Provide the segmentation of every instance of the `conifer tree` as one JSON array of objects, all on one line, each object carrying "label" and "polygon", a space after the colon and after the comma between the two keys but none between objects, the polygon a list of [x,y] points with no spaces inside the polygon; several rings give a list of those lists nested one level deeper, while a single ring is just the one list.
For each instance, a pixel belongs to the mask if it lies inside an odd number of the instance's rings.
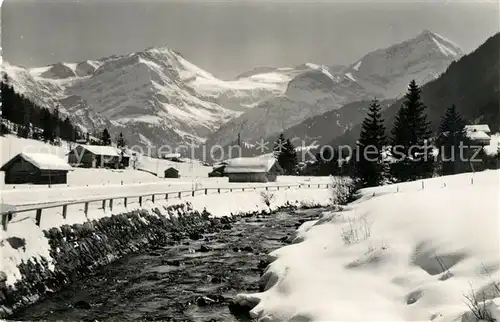
[{"label": "conifer tree", "polygon": [[408,86],[408,91],[405,95],[405,99],[396,117],[394,127],[392,131],[393,138],[392,139],[393,152],[396,162],[392,165],[391,170],[392,174],[400,181],[414,180],[430,176],[433,169],[433,158],[429,140],[431,135],[430,124],[425,113],[426,106],[421,102],[420,89],[413,79]]},{"label": "conifer tree", "polygon": [[59,111],[56,107],[52,113],[52,127],[54,132],[53,137],[55,138],[59,138],[61,134],[60,121],[59,115]]},{"label": "conifer tree", "polygon": [[283,169],[285,174],[290,175],[295,174],[296,172],[298,162],[297,159],[297,155],[294,147],[290,140],[285,138],[282,132],[279,137],[276,141],[274,145],[273,151],[274,155],[282,169]]},{"label": "conifer tree", "polygon": [[53,118],[49,110],[43,107],[41,115],[42,117],[42,121],[43,137],[45,141],[53,141],[54,137]]},{"label": "conifer tree", "polygon": [[17,135],[24,138],[28,138],[31,130],[31,121],[30,123],[32,109],[30,105],[26,101],[23,107],[24,111],[23,115],[24,119],[22,124],[23,125],[18,128],[20,129],[20,133]]},{"label": "conifer tree", "polygon": [[120,131],[119,136],[117,140],[117,147],[120,148],[124,148],[126,145],[125,139],[124,138],[122,132],[121,133]]},{"label": "conifer tree", "polygon": [[9,85],[9,78],[8,80],[7,74],[3,74],[0,91],[2,96],[2,117],[3,119],[10,120],[12,115],[13,93],[13,92]]},{"label": "conifer tree", "polygon": [[273,148],[273,153],[275,158],[278,159],[279,155],[283,152],[285,143],[286,139],[285,141],[284,133],[281,133],[277,140],[275,142]]},{"label": "conifer tree", "polygon": [[357,175],[361,180],[363,186],[369,187],[381,184],[383,180],[385,171],[382,156],[383,147],[387,144],[387,140],[380,107],[378,100],[374,99],[369,107],[368,114],[363,122],[358,146],[358,159],[356,163],[356,169]]},{"label": "conifer tree", "polygon": [[438,131],[437,147],[438,147],[440,155],[440,171],[442,175],[447,175],[459,173],[465,170],[466,165],[463,164],[465,160],[460,160],[460,144],[468,145],[465,129],[465,122],[461,116],[456,110],[455,104],[447,109],[441,121]]},{"label": "conifer tree", "polygon": [[284,148],[282,152],[278,157],[278,161],[280,165],[283,169],[285,173],[285,174],[292,175],[296,174],[297,170],[298,161],[297,158],[297,154],[295,150],[295,146],[293,145],[289,139],[286,139],[284,143]]},{"label": "conifer tree", "polygon": [[107,129],[105,128],[102,133],[101,138],[102,145],[106,146],[110,146],[111,144],[111,137]]}]

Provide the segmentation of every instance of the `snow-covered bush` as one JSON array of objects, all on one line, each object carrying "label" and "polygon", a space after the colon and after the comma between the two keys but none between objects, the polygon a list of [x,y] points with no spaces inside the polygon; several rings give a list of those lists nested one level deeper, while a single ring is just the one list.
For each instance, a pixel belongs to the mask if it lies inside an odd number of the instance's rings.
[{"label": "snow-covered bush", "polygon": [[349,177],[339,177],[335,176],[331,178],[331,187],[332,195],[331,200],[332,204],[346,204],[353,200],[353,196],[356,190],[358,189],[355,180]]},{"label": "snow-covered bush", "polygon": [[351,218],[348,219],[348,224],[347,228],[341,228],[341,237],[346,245],[354,244],[367,239],[371,236],[371,224],[368,220],[367,216],[365,215],[357,219]]},{"label": "snow-covered bush", "polygon": [[261,191],[261,196],[264,203],[269,207],[270,207],[271,203],[275,197],[273,193],[267,191],[263,191],[262,193]]},{"label": "snow-covered bush", "polygon": [[493,294],[486,295],[485,292],[476,293],[471,286],[471,290],[468,295],[464,295],[466,304],[470,310],[469,312],[465,313],[466,320],[471,321],[476,321],[497,322],[497,317],[491,312],[494,305],[492,300],[500,297],[500,283],[496,282],[493,282],[492,285],[493,286],[492,290]]}]

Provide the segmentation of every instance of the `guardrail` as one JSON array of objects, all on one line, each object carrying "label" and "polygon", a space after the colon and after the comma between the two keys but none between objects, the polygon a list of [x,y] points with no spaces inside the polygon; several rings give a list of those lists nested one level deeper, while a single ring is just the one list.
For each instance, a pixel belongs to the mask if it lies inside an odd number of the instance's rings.
[{"label": "guardrail", "polygon": [[116,196],[104,198],[99,198],[83,199],[76,201],[53,202],[48,204],[24,205],[15,206],[15,209],[11,209],[0,213],[3,231],[6,231],[8,224],[16,214],[36,211],[35,223],[39,227],[42,217],[42,211],[46,209],[50,209],[62,207],[62,217],[66,220],[68,212],[68,206],[75,205],[84,205],[83,212],[88,219],[89,204],[94,203],[101,203],[101,208],[104,212],[108,209],[112,212],[114,201],[119,199],[123,200],[123,206],[127,208],[129,199],[138,198],[139,207],[143,207],[144,197],[150,197],[153,203],[160,200],[167,201],[171,199],[182,199],[182,197],[193,197],[198,193],[202,192],[202,195],[208,195],[210,191],[216,194],[220,194],[225,191],[227,193],[240,191],[240,192],[261,190],[264,191],[272,191],[271,189],[278,191],[281,189],[302,188],[329,188],[332,184],[319,183],[321,184],[303,184],[275,185],[236,187],[212,188],[202,188],[189,190],[175,191],[156,193],[157,192],[135,195],[130,195]]}]

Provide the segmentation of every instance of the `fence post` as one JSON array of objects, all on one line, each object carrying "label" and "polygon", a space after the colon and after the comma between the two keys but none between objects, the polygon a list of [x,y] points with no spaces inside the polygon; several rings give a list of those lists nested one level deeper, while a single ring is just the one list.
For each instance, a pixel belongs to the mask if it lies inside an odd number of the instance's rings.
[{"label": "fence post", "polygon": [[230,192],[232,192],[232,188],[230,188]]},{"label": "fence post", "polygon": [[242,190],[243,193],[245,191],[243,187]]},{"label": "fence post", "polygon": [[109,206],[110,204],[110,209],[112,212],[113,208],[113,199],[110,199]]},{"label": "fence post", "polygon": [[424,187],[424,181],[421,181],[422,189],[423,191]]},{"label": "fence post", "polygon": [[63,205],[62,214],[63,219],[66,219],[67,215],[67,205]]},{"label": "fence post", "polygon": [[40,226],[41,221],[42,209],[40,208],[41,209],[37,209],[36,212],[36,225],[39,226]]},{"label": "fence post", "polygon": [[142,204],[142,196],[139,196],[139,205],[141,208]]},{"label": "fence post", "polygon": [[152,203],[155,203],[155,196],[153,193],[152,198]]},{"label": "fence post", "polygon": [[8,230],[7,229],[8,217],[8,213],[4,213],[6,214],[2,214],[2,226],[4,231]]},{"label": "fence post", "polygon": [[89,204],[87,201],[84,205],[84,211],[86,218],[88,214],[88,208]]},{"label": "fence post", "polygon": [[208,193],[208,189],[205,189],[205,195],[209,194]]},{"label": "fence post", "polygon": [[308,184],[308,188],[310,188],[310,184]]},{"label": "fence post", "polygon": [[127,208],[127,206],[128,200],[126,196],[124,199],[124,207]]},{"label": "fence post", "polygon": [[166,193],[165,196],[165,200],[168,200],[168,193]]},{"label": "fence post", "polygon": [[268,187],[266,185],[265,190],[268,191]]},{"label": "fence post", "polygon": [[220,188],[217,189],[218,194],[220,194]]},{"label": "fence post", "polygon": [[182,195],[181,197],[181,192],[178,193],[178,198],[181,199]]},{"label": "fence post", "polygon": [[474,179],[475,178],[471,177],[471,185],[475,184],[474,183]]},{"label": "fence post", "polygon": [[193,198],[195,195],[195,190],[193,190],[191,194]]}]

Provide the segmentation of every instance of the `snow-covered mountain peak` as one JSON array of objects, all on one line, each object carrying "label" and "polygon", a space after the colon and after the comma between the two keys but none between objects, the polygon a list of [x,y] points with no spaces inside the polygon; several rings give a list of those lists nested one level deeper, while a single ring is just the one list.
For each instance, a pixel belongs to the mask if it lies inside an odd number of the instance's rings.
[{"label": "snow-covered mountain peak", "polygon": [[[210,137],[208,142],[212,144],[229,144],[239,133],[246,140],[257,140],[261,137],[270,136],[299,123],[306,119],[329,111],[338,109],[344,105],[355,101],[370,100],[376,97],[383,99],[395,98],[405,92],[409,82],[414,79],[419,85],[434,79],[441,73],[444,72],[451,62],[458,58],[462,53],[459,47],[450,41],[439,35],[425,30],[413,38],[385,48],[376,50],[355,61],[349,67],[337,66],[327,67],[315,64],[307,63],[298,66],[293,70],[300,71],[288,84],[286,92],[281,96],[272,98],[260,104],[255,108],[224,125]],[[346,125],[350,122],[345,119]]]},{"label": "snow-covered mountain peak", "polygon": [[424,30],[414,37],[386,48],[373,51],[363,57],[349,66],[344,72],[345,79],[356,82],[375,93],[380,97],[392,98],[398,96],[401,92],[401,88],[404,89],[410,80],[414,79],[420,84],[424,83],[436,78],[441,73],[442,73],[451,62],[461,57],[463,54],[459,46],[442,36],[428,30]]},{"label": "snow-covered mountain peak", "polygon": [[445,56],[451,56],[457,58],[463,55],[463,54],[460,48],[457,44],[442,36],[436,33],[432,32],[428,30],[425,30],[418,35],[418,36],[414,38],[414,42],[425,41],[429,42],[431,46],[436,46],[438,51]]},{"label": "snow-covered mountain peak", "polygon": [[2,67],[15,89],[43,106],[60,109],[61,113],[69,115],[87,131],[99,131],[106,126],[113,135],[121,131],[128,139],[130,144],[160,145],[166,143],[175,146],[195,140],[201,142],[221,125],[264,100],[283,94],[288,83],[297,73],[288,68],[278,68],[268,73],[253,73],[251,77],[245,77],[232,81],[223,81],[184,58],[181,54],[167,47],[152,47],[141,51],[75,63],[62,62],[39,68],[26,68],[14,66],[4,63]]}]

